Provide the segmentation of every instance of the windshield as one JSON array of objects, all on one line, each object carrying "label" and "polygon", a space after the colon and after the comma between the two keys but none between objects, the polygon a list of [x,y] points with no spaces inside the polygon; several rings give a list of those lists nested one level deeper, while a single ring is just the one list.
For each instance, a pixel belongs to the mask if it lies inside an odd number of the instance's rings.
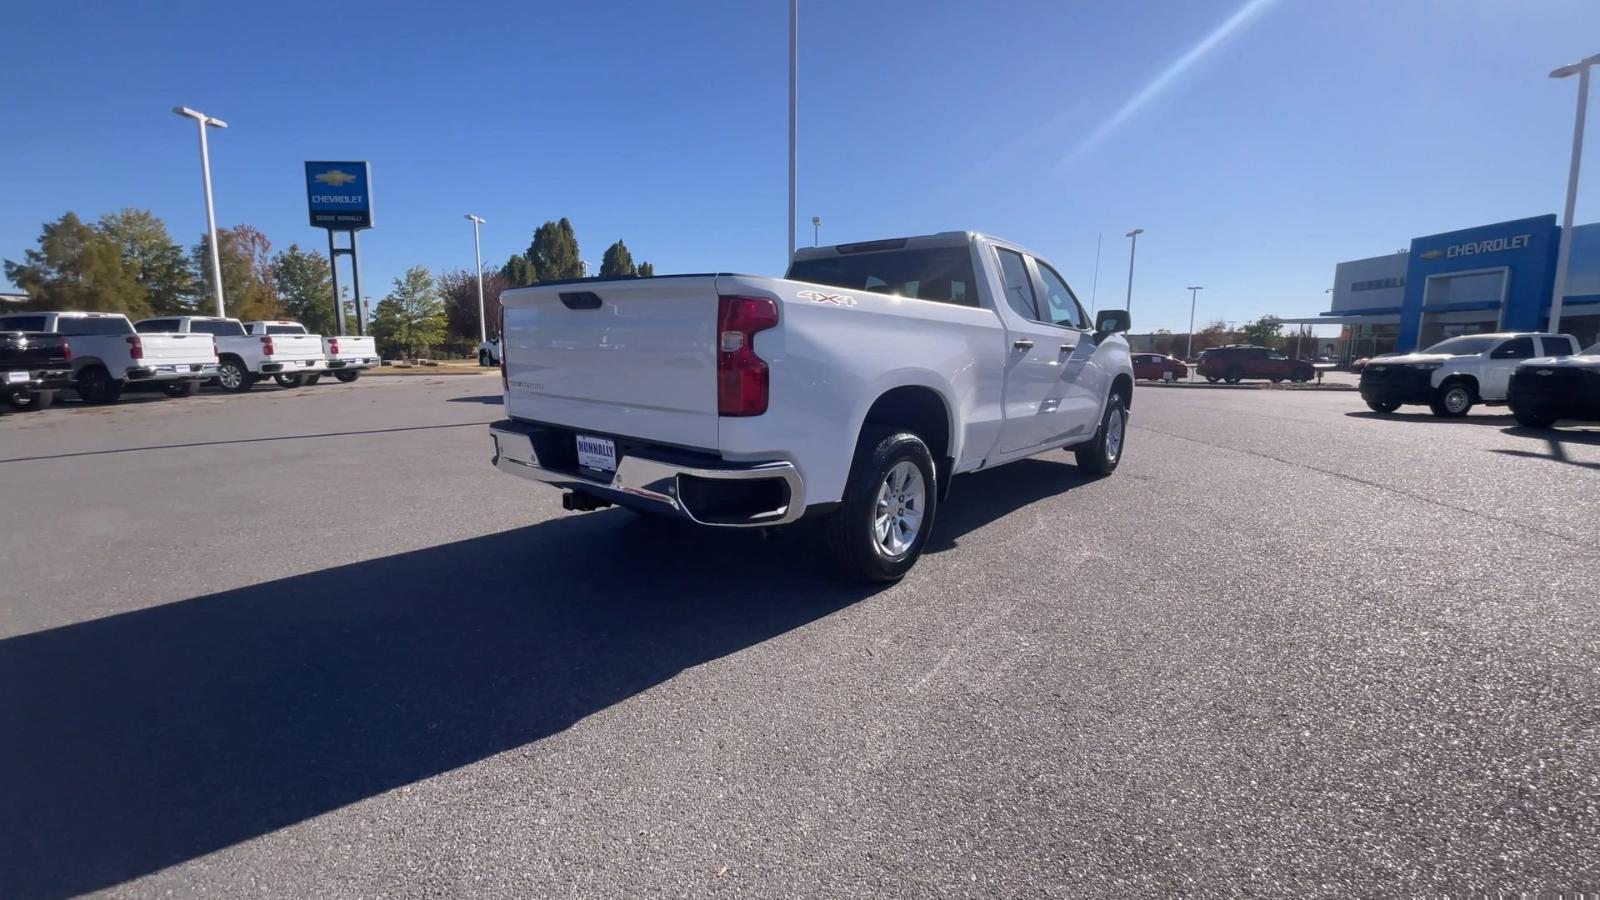
[{"label": "windshield", "polygon": [[242,336],[246,334],[242,323],[236,321],[222,320],[205,321],[201,320],[191,320],[189,330],[193,333],[201,333],[216,336]]},{"label": "windshield", "polygon": [[1423,353],[1456,356],[1478,355],[1499,344],[1505,338],[1492,336],[1462,336],[1443,341],[1428,348]]},{"label": "windshield", "polygon": [[975,307],[978,303],[970,250],[965,246],[853,254],[798,260],[792,264],[786,277],[791,280],[821,284],[840,288],[869,291]]}]

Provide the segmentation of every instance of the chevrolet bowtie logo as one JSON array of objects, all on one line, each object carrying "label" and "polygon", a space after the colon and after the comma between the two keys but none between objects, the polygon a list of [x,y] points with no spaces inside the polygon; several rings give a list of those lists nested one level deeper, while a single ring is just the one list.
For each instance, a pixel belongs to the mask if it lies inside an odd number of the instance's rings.
[{"label": "chevrolet bowtie logo", "polygon": [[1436,249],[1421,252],[1418,257],[1424,260],[1432,260],[1440,258],[1444,256],[1444,251]]},{"label": "chevrolet bowtie logo", "polygon": [[341,187],[356,180],[358,176],[335,169],[316,175],[313,180],[334,187]]}]

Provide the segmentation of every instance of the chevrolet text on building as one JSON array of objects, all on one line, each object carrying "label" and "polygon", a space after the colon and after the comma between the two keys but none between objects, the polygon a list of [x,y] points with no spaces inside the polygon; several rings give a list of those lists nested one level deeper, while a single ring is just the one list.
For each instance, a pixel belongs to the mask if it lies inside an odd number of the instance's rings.
[{"label": "chevrolet text on building", "polygon": [[1498,238],[1468,242],[1451,246],[1442,252],[1436,248],[1419,254],[1419,258],[1426,260],[1464,256],[1512,250],[1523,249],[1531,244],[1532,234],[1523,234],[1508,238]]}]

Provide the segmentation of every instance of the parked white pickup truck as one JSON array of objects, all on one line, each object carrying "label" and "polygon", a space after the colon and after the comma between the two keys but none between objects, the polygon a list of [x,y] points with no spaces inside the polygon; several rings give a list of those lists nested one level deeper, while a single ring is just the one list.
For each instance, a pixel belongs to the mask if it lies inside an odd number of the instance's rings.
[{"label": "parked white pickup truck", "polygon": [[320,345],[307,341],[298,343],[271,336],[249,335],[246,325],[237,319],[200,316],[172,316],[140,320],[134,326],[142,333],[167,332],[211,335],[218,350],[218,383],[227,392],[247,391],[260,379],[271,376],[277,378],[283,387],[297,387],[304,383],[315,383],[322,359]]},{"label": "parked white pickup truck", "polygon": [[965,231],[799,250],[786,279],[724,274],[552,282],[506,292],[502,298],[506,419],[490,426],[498,469],[566,489],[565,507],[583,510],[614,504],[716,526],[777,526],[811,515],[826,516],[831,547],[846,570],[863,579],[888,582],[906,573],[926,546],[938,504],[949,492],[951,477],[1060,448],[1073,450],[1079,466],[1100,476],[1114,471],[1122,456],[1133,387],[1125,311],[1101,311],[1093,326],[1064,279],[1046,263],[1017,245]]},{"label": "parked white pickup truck", "polygon": [[[321,370],[304,376],[304,384],[316,384],[323,373],[330,373],[341,382],[353,382],[359,378],[361,370],[378,365],[381,360],[377,353],[374,338],[358,336],[321,336],[310,333],[301,323],[284,320],[247,322],[251,334],[272,336],[280,343],[305,339],[319,342],[322,359]],[[302,382],[288,374],[278,376],[279,383],[288,386],[297,386]]]},{"label": "parked white pickup truck", "polygon": [[119,399],[127,385],[143,383],[157,384],[170,396],[193,396],[202,382],[218,375],[216,350],[209,336],[165,333],[139,334],[127,317],[121,314],[65,311],[19,313],[0,317],[0,331],[28,331],[61,334],[71,337],[73,383],[82,401],[89,403],[111,403]]},{"label": "parked white pickup truck", "polygon": [[328,366],[321,335],[311,333],[300,323],[287,320],[258,320],[244,323],[246,333],[263,341],[271,348],[274,368],[264,368],[261,374],[270,374],[279,385],[285,387],[299,387],[305,384],[315,384]]},{"label": "parked white pickup truck", "polygon": [[1437,417],[1454,418],[1466,415],[1474,404],[1505,404],[1512,374],[1521,362],[1539,357],[1571,356],[1580,350],[1575,337],[1548,333],[1490,333],[1452,337],[1418,352],[1374,358],[1363,367],[1359,387],[1363,399],[1371,410],[1388,415],[1405,404],[1427,404]]}]

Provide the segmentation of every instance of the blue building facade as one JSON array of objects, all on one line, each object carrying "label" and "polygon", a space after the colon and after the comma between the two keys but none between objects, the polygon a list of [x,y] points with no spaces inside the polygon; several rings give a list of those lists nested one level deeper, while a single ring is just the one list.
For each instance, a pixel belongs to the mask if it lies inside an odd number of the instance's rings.
[{"label": "blue building facade", "polygon": [[[1332,309],[1321,314],[1329,323],[1345,324],[1352,355],[1417,349],[1456,335],[1494,331],[1547,331],[1561,231],[1554,215],[1545,215],[1414,238],[1407,251],[1341,264],[1336,269]],[[1576,335],[1585,346],[1600,338],[1600,224],[1575,227],[1560,331]]]}]

